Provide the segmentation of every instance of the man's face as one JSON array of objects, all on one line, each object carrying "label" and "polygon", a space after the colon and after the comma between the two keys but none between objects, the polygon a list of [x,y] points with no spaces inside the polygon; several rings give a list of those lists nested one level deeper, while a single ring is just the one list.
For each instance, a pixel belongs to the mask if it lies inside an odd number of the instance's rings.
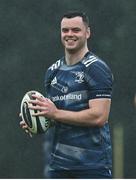
[{"label": "man's face", "polygon": [[74,52],[79,50],[83,48],[86,45],[87,41],[87,40],[90,36],[90,30],[84,23],[81,17],[75,17],[73,18],[63,18],[61,22],[61,39],[62,43],[67,51],[74,51]]}]

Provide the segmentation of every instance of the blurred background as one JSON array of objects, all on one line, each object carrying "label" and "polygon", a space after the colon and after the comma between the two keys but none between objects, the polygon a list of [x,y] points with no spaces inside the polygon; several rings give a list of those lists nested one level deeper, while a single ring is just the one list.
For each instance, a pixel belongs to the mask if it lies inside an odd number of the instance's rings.
[{"label": "blurred background", "polygon": [[89,48],[100,57],[105,60],[112,70],[115,79],[111,112],[110,117],[110,122],[112,135],[113,149],[113,166],[114,178],[136,178],[136,139],[136,108],[134,105],[134,96],[136,92],[136,74],[135,70],[136,66],[136,50],[135,46],[136,38],[136,0],[77,0],[28,0],[0,0],[0,100],[1,104],[0,113],[0,178],[45,178],[43,174],[44,168],[44,163],[43,142],[46,135],[39,135],[29,138],[19,126],[19,121],[20,103],[23,96],[28,90],[37,90],[44,94],[44,74],[49,66],[63,55],[63,48],[60,42],[60,21],[62,14],[70,10],[79,10],[84,11],[89,15],[92,33],[92,37],[89,41]]}]

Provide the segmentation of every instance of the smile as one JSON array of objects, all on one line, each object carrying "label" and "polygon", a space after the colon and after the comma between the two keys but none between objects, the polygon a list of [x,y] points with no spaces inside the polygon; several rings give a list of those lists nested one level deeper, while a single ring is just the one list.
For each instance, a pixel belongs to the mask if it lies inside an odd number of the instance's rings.
[{"label": "smile", "polygon": [[66,41],[76,41],[78,39],[74,38],[65,38]]}]

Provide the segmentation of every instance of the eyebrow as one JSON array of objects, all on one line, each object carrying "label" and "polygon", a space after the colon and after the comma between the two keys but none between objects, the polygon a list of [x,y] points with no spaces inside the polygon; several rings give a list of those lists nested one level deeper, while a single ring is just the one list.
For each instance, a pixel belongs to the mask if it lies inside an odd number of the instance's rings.
[{"label": "eyebrow", "polygon": [[65,28],[60,29],[64,31],[66,30],[70,30],[68,29],[79,31],[82,29],[78,27],[68,28],[70,27],[63,27]]}]

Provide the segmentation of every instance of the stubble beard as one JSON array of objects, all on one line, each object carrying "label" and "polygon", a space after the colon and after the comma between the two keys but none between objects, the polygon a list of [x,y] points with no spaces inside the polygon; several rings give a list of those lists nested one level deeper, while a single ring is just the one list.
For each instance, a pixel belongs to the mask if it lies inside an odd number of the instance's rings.
[{"label": "stubble beard", "polygon": [[65,46],[64,44],[65,50],[66,51],[70,54],[74,54],[81,51],[83,48],[84,50],[85,44],[86,43],[79,43],[81,44],[77,44],[79,45],[73,48],[69,48],[65,47]]}]

